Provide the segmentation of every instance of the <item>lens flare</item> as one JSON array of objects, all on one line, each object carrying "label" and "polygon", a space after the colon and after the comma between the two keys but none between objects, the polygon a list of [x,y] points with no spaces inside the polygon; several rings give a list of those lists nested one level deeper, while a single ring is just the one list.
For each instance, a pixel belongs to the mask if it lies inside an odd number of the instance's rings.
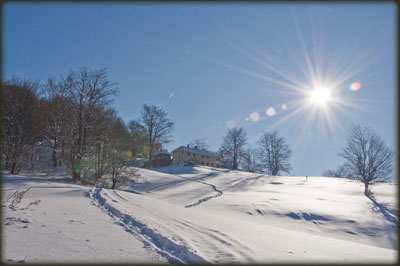
[{"label": "lens flare", "polygon": [[276,108],[271,107],[267,109],[266,114],[268,116],[274,116],[276,112],[275,109]]},{"label": "lens flare", "polygon": [[284,103],[281,107],[282,110],[286,110],[287,108],[287,107]]},{"label": "lens flare", "polygon": [[362,84],[358,82],[353,82],[355,83],[350,84],[349,88],[351,91],[355,91],[359,90],[362,86]]},{"label": "lens flare", "polygon": [[253,112],[250,116],[251,121],[256,122],[259,120],[260,116],[258,112]]}]

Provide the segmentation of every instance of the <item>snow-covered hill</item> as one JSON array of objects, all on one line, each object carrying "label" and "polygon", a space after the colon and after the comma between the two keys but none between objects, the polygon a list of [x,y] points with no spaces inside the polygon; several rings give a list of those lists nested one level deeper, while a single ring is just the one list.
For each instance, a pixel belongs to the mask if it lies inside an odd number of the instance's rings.
[{"label": "snow-covered hill", "polygon": [[[398,211],[397,184],[383,183],[372,185],[373,199],[363,196],[363,185],[353,180],[319,177],[271,177],[258,174],[205,167],[170,166],[153,170],[137,169],[138,180],[126,187],[124,191],[83,187],[62,178],[47,176],[3,175],[3,221],[3,261],[50,262],[92,262],[205,263],[222,263],[235,262],[252,263],[309,262],[392,263],[397,260],[397,215]],[[5,200],[13,191],[30,188],[18,206],[13,210]]]}]

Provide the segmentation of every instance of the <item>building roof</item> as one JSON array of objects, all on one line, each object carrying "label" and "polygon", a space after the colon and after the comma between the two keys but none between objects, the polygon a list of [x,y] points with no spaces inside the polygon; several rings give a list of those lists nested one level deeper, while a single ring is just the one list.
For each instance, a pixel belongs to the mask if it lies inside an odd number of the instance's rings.
[{"label": "building roof", "polygon": [[170,153],[166,150],[161,150],[163,151],[159,151],[153,152],[153,156],[156,155],[169,155],[170,157],[171,153]]},{"label": "building roof", "polygon": [[172,153],[173,153],[177,151],[182,151],[191,152],[197,154],[205,155],[210,156],[217,157],[217,154],[206,150],[191,148],[193,147],[181,146],[172,151]]}]

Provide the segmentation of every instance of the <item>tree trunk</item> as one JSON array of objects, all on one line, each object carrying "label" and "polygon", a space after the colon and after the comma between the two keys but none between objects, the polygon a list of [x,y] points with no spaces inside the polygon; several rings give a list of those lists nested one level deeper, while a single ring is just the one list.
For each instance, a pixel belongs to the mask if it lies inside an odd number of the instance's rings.
[{"label": "tree trunk", "polygon": [[18,159],[18,157],[16,149],[14,148],[12,152],[12,155],[10,159],[10,173],[13,174],[18,174],[19,172],[17,163]]},{"label": "tree trunk", "polygon": [[78,170],[80,160],[74,156],[73,151],[71,151],[70,160],[71,158],[71,164],[72,178],[75,180],[80,180],[80,167]]},{"label": "tree trunk", "polygon": [[57,163],[57,157],[56,152],[57,144],[57,140],[55,140],[54,144],[52,157],[53,161],[53,166],[54,168],[58,166]]},{"label": "tree trunk", "polygon": [[14,160],[11,164],[11,166],[10,173],[13,174],[18,174],[19,172],[17,168],[17,164]]},{"label": "tree trunk", "polygon": [[10,159],[8,154],[6,157],[5,165],[5,169],[8,170],[10,169]]},{"label": "tree trunk", "polygon": [[116,184],[117,180],[117,174],[115,169],[113,166],[112,173],[112,189],[115,189]]},{"label": "tree trunk", "polygon": [[232,170],[237,170],[238,167],[237,162],[237,157],[236,153],[234,153],[233,160]]},{"label": "tree trunk", "polygon": [[365,188],[364,192],[365,196],[367,196],[368,198],[369,194],[368,187],[368,183],[365,183]]},{"label": "tree trunk", "polygon": [[113,177],[112,182],[112,189],[115,189],[116,183],[116,179],[117,178]]},{"label": "tree trunk", "polygon": [[149,168],[152,168],[153,166],[153,155],[152,152],[153,154],[153,149],[154,148],[150,147],[149,160]]},{"label": "tree trunk", "polygon": [[61,158],[64,159],[65,153],[65,141],[63,141],[62,145]]},{"label": "tree trunk", "polygon": [[32,147],[30,159],[31,166],[29,170],[32,172],[34,172],[34,147]]}]

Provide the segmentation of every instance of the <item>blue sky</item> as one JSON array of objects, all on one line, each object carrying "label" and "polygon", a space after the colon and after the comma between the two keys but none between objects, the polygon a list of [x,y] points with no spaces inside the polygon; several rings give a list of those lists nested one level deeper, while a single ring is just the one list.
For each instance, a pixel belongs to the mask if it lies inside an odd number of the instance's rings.
[{"label": "blue sky", "polygon": [[[346,130],[354,123],[373,127],[389,146],[396,150],[396,57],[396,6],[392,3],[311,3],[286,3],[214,4],[208,3],[170,3],[166,4],[124,3],[67,4],[59,3],[7,3],[3,5],[3,77],[7,79],[14,75],[44,81],[50,77],[57,77],[82,66],[108,68],[110,79],[118,83],[120,91],[113,104],[125,122],[138,118],[142,103],[154,104],[164,109],[175,123],[174,141],[166,147],[170,150],[203,137],[213,150],[217,150],[230,125],[243,126],[247,132],[249,145],[254,148],[263,130],[277,129],[293,150],[291,175],[320,175],[324,170],[336,168],[342,161],[338,154],[345,141]],[[317,86],[323,86],[330,89],[333,98],[324,105],[316,105],[310,102],[308,92]],[[363,86],[357,91],[349,91],[349,84],[360,82]],[[266,114],[267,108],[274,108],[275,113],[272,117]]]}]

